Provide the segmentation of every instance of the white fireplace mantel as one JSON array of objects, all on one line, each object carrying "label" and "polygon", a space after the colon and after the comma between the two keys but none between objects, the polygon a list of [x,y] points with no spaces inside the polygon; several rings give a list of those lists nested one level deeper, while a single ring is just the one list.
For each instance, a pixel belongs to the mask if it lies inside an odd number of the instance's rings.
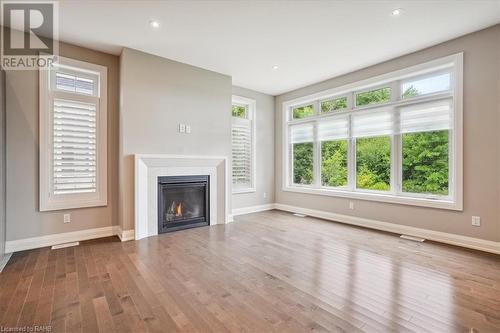
[{"label": "white fireplace mantel", "polygon": [[159,234],[158,233],[157,198],[157,179],[161,176],[206,175],[210,175],[210,225],[228,223],[229,219],[229,204],[230,186],[228,167],[228,161],[227,157],[212,156],[196,156],[176,155],[154,154],[135,154],[135,240]]}]

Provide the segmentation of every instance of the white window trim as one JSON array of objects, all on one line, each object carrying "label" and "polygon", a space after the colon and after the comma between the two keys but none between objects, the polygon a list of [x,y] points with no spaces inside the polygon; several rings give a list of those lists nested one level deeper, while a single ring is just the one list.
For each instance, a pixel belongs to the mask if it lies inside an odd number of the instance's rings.
[{"label": "white window trim", "polygon": [[[463,53],[458,53],[353,83],[283,102],[282,111],[282,191],[312,194],[389,203],[463,211]],[[357,110],[397,105],[406,105],[452,95],[454,111],[453,118],[453,128],[450,132],[450,155],[452,159],[450,163],[450,178],[449,189],[450,193],[448,197],[440,197],[423,194],[404,194],[397,190],[398,186],[392,186],[399,182],[402,171],[398,162],[400,158],[395,152],[399,151],[400,135],[393,136],[394,140],[392,147],[391,166],[391,192],[383,192],[360,190],[352,188],[328,188],[319,186],[317,176],[313,185],[299,185],[291,183],[291,164],[289,160],[291,155],[288,128],[290,123],[313,122],[333,114],[348,113],[353,111],[355,94],[361,91],[374,89],[398,81],[403,81],[411,77],[420,78],[430,73],[434,73],[447,68],[452,68],[452,78],[451,91],[448,91],[402,99],[399,93],[399,87],[391,86],[396,89],[390,102],[360,107]],[[346,95],[348,95],[348,109],[333,113],[319,114],[317,109],[315,116],[294,120],[291,115],[291,108]],[[350,139],[348,149],[349,161],[352,161],[353,150],[352,139]],[[316,176],[319,163],[314,155]],[[355,187],[355,182],[350,178],[348,183]],[[355,168],[352,162],[347,168]],[[314,150],[316,156],[319,148]],[[394,100],[395,93],[399,98]],[[352,170],[348,175],[353,175]]]},{"label": "white window trim", "polygon": [[[54,92],[50,90],[51,71],[40,69],[39,74],[39,134],[40,138],[39,147],[39,184],[40,188],[39,207],[40,211],[46,211],[79,208],[105,206],[107,205],[107,67],[76,60],[59,56],[56,65],[88,72],[99,76],[98,100],[97,141],[97,154],[96,158],[97,164],[97,191],[93,193],[54,195],[51,187],[53,175],[52,170],[52,133],[51,128],[52,118],[51,107],[54,97]],[[84,101],[88,98],[97,98],[76,93],[70,93],[59,91],[58,96],[66,95],[72,99]]]},{"label": "white window trim", "polygon": [[256,192],[256,178],[257,174],[256,167],[256,162],[257,158],[256,151],[256,100],[236,95],[232,95],[232,104],[239,104],[248,105],[247,113],[247,119],[251,120],[252,151],[251,172],[251,186],[247,187],[242,187],[236,188],[232,185],[232,194],[239,194]]}]

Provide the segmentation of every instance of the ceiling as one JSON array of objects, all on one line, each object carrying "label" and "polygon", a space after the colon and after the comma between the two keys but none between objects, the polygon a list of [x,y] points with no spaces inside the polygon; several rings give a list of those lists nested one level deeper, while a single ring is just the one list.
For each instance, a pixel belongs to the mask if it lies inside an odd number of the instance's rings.
[{"label": "ceiling", "polygon": [[[60,2],[59,28],[60,40],[118,55],[124,46],[232,76],[233,84],[273,95],[277,95],[297,88],[374,64],[484,28],[500,22],[500,1],[310,1],[64,1]],[[153,19],[159,21],[160,27],[154,30],[149,23]],[[398,17],[391,14],[395,8],[401,8],[402,12]]]}]

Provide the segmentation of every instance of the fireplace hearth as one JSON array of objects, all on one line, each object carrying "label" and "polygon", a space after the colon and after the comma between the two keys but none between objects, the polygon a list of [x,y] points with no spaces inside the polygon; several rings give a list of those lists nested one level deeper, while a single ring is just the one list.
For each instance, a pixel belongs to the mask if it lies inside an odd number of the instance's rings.
[{"label": "fireplace hearth", "polygon": [[192,176],[168,176],[158,177],[158,233],[163,233],[183,229],[210,225],[209,198],[209,175],[194,175]]}]

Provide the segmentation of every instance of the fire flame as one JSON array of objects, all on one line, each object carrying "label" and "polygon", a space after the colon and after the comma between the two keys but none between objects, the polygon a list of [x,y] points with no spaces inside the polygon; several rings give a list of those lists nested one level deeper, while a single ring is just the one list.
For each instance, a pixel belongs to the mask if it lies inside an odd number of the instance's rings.
[{"label": "fire flame", "polygon": [[177,217],[181,217],[182,215],[182,203],[178,203],[175,210],[175,216]]}]

